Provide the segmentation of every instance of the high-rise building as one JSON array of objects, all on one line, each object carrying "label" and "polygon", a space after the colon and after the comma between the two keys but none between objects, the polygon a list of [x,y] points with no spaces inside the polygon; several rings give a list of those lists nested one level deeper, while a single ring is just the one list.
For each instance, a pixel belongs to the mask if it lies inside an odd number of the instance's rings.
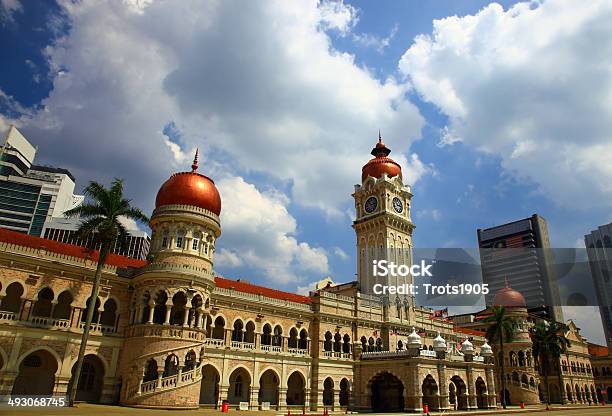
[{"label": "high-rise building", "polygon": [[598,299],[599,307],[602,321],[606,338],[609,348],[612,348],[612,261],[612,223],[600,226],[589,234],[585,235],[585,244],[587,250],[591,272]]},{"label": "high-rise building", "polygon": [[[77,218],[51,218],[44,223],[43,230],[41,236],[44,238],[85,247],[100,249],[99,245],[93,247],[93,236],[85,241],[77,236],[77,231],[81,223],[81,219]],[[112,252],[116,254],[141,260],[145,260],[149,251],[150,245],[150,236],[144,231],[137,229],[133,229],[127,228],[128,235],[126,240],[121,244],[116,242]]]},{"label": "high-rise building", "polygon": [[489,285],[490,291],[486,297],[487,305],[491,304],[493,300],[493,295],[506,286],[508,281],[517,290],[524,295],[530,313],[555,320],[559,322],[564,322],[562,312],[556,276],[554,271],[546,222],[544,218],[534,213],[531,217],[489,228],[477,230],[482,267],[483,281]]},{"label": "high-rise building", "polygon": [[0,149],[0,227],[40,236],[45,221],[54,217],[60,217],[67,210],[79,205],[85,197],[73,194],[75,186],[75,180],[71,173],[65,169],[35,165],[33,163],[37,151],[19,131],[16,127],[11,126]]}]

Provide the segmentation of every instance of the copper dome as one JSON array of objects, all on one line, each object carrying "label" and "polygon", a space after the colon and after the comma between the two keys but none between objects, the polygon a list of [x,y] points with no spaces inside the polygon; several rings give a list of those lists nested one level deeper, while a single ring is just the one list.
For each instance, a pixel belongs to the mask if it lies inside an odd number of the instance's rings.
[{"label": "copper dome", "polygon": [[495,306],[516,307],[526,308],[526,303],[525,299],[521,293],[509,287],[506,280],[506,287],[505,287],[497,292],[494,297],[493,304]]},{"label": "copper dome", "polygon": [[379,132],[379,137],[378,142],[371,152],[371,154],[375,157],[367,162],[362,169],[362,182],[369,176],[376,178],[380,178],[385,173],[390,177],[398,176],[402,178],[401,166],[388,156],[392,151],[385,146]]},{"label": "copper dome", "polygon": [[198,153],[196,154],[191,172],[182,172],[173,174],[160,188],[157,194],[155,206],[157,208],[164,205],[170,205],[179,204],[195,206],[201,208],[206,209],[220,216],[221,208],[221,199],[218,191],[213,181],[209,178],[196,172],[198,165],[197,159]]}]

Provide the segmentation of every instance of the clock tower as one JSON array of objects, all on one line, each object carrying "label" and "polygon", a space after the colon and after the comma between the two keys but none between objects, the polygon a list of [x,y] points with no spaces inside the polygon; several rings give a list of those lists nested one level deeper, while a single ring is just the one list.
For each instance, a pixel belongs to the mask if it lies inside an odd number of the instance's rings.
[{"label": "clock tower", "polygon": [[[373,288],[375,284],[398,286],[414,283],[412,276],[374,276],[373,269],[374,261],[386,260],[397,265],[412,265],[412,232],[415,227],[412,223],[410,213],[412,193],[409,185],[403,183],[401,168],[394,160],[388,157],[391,151],[386,147],[379,134],[378,142],[370,153],[374,156],[362,169],[361,185],[355,185],[353,196],[355,202],[356,218],[353,224],[357,239],[358,277],[361,293],[375,295]],[[413,296],[407,295],[391,295],[386,298],[390,317],[402,318],[406,319],[413,303]]]}]

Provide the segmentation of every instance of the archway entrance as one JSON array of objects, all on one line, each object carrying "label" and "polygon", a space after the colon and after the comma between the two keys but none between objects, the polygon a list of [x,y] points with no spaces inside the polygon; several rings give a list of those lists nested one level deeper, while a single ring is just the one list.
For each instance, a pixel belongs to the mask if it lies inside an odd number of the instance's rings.
[{"label": "archway entrance", "polygon": [[569,384],[566,384],[566,392],[567,400],[571,402],[573,401],[573,397],[571,388]]},{"label": "archway entrance", "polygon": [[339,402],[340,406],[348,406],[349,398],[349,383],[347,379],[342,379],[340,383],[340,387]]},{"label": "archway entrance", "polygon": [[298,405],[303,406],[305,403],[305,383],[303,377],[300,373],[296,371],[290,375],[288,380],[287,399],[287,406],[296,406]]},{"label": "archway entrance", "polygon": [[202,376],[199,400],[199,404],[216,407],[219,400],[219,386],[220,376],[216,369],[211,365],[205,365],[202,369]]},{"label": "archway entrance", "polygon": [[328,378],[324,380],[323,401],[324,406],[333,406],[334,402],[334,383],[332,379]]},{"label": "archway entrance", "polygon": [[456,397],[456,404],[458,410],[468,410],[468,404],[467,391],[466,386],[464,382],[460,377],[456,375],[451,378],[451,383],[454,384]]},{"label": "archway entrance", "polygon": [[[78,384],[76,400],[84,402],[96,403],[99,402],[103,386],[104,371],[104,367],[100,359],[96,356],[92,354],[87,354],[84,359]],[[76,363],[72,369],[72,376],[73,378],[76,368]]]},{"label": "archway entrance", "polygon": [[555,384],[549,384],[550,400],[551,403],[560,403],[561,401],[561,397],[559,387]]},{"label": "archway entrance", "polygon": [[249,400],[251,381],[250,376],[247,371],[243,368],[239,368],[234,370],[230,376],[229,381],[228,401],[232,404],[238,404],[241,402],[249,402]]},{"label": "archway entrance", "polygon": [[31,353],[23,359],[19,367],[19,373],[15,380],[11,394],[15,396],[34,395],[49,396],[53,394],[55,380],[55,376],[58,366],[56,358],[49,352],[45,350],[39,350]]},{"label": "archway entrance", "polygon": [[612,387],[607,387],[607,399],[608,403],[612,403]]},{"label": "archway entrance", "polygon": [[394,412],[403,411],[404,407],[404,400],[403,393],[404,387],[402,383],[398,378],[391,374],[386,372],[384,372],[372,378],[371,385],[371,407],[373,411],[384,412]]},{"label": "archway entrance", "polygon": [[261,375],[259,383],[260,384],[259,395],[259,403],[265,402],[269,402],[271,406],[278,406],[279,380],[276,374],[273,370],[267,370]]},{"label": "archway entrance", "polygon": [[484,381],[481,377],[478,377],[475,384],[476,392],[477,406],[480,410],[481,409],[487,408],[487,402],[485,394],[486,394],[486,385]]},{"label": "archway entrance", "polygon": [[438,388],[437,384],[435,380],[432,375],[427,375],[422,384],[423,405],[427,405],[430,410],[437,410],[439,407],[439,401]]}]

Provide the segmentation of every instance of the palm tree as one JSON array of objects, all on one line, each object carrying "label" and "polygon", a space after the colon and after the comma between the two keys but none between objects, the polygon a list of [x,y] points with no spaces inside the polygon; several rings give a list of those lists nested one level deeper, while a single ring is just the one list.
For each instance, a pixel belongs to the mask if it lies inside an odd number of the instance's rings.
[{"label": "palm tree", "polygon": [[501,359],[499,361],[502,386],[502,390],[501,399],[503,408],[505,409],[507,404],[506,401],[506,381],[504,369],[504,359],[505,355],[504,350],[504,342],[511,342],[514,337],[515,331],[515,324],[513,318],[512,318],[506,314],[506,308],[503,306],[495,306],[491,308],[491,314],[484,319],[485,323],[489,324],[487,331],[487,336],[489,340],[496,343],[499,342]]},{"label": "palm tree", "polygon": [[148,218],[137,208],[131,206],[130,200],[123,197],[123,180],[115,178],[108,189],[96,182],[90,182],[83,192],[88,199],[86,203],[65,212],[66,217],[79,217],[83,220],[77,232],[82,239],[92,241],[93,247],[99,246],[99,256],[87,312],[86,320],[81,341],[78,358],[69,393],[69,405],[73,407],[75,399],[90,329],[98,295],[101,275],[107,256],[112,248],[117,244],[123,244],[126,240],[127,232],[124,226],[119,221],[120,217],[126,218],[148,223]]},{"label": "palm tree", "polygon": [[[570,345],[570,341],[564,336],[565,325],[555,322],[542,321],[530,330],[533,346],[533,352],[534,358],[538,363],[543,375],[546,393],[546,407],[548,410],[550,403],[550,396],[548,380],[550,372],[550,366],[553,361],[558,362],[562,353],[564,353]],[[563,388],[560,382],[560,389]]]}]

